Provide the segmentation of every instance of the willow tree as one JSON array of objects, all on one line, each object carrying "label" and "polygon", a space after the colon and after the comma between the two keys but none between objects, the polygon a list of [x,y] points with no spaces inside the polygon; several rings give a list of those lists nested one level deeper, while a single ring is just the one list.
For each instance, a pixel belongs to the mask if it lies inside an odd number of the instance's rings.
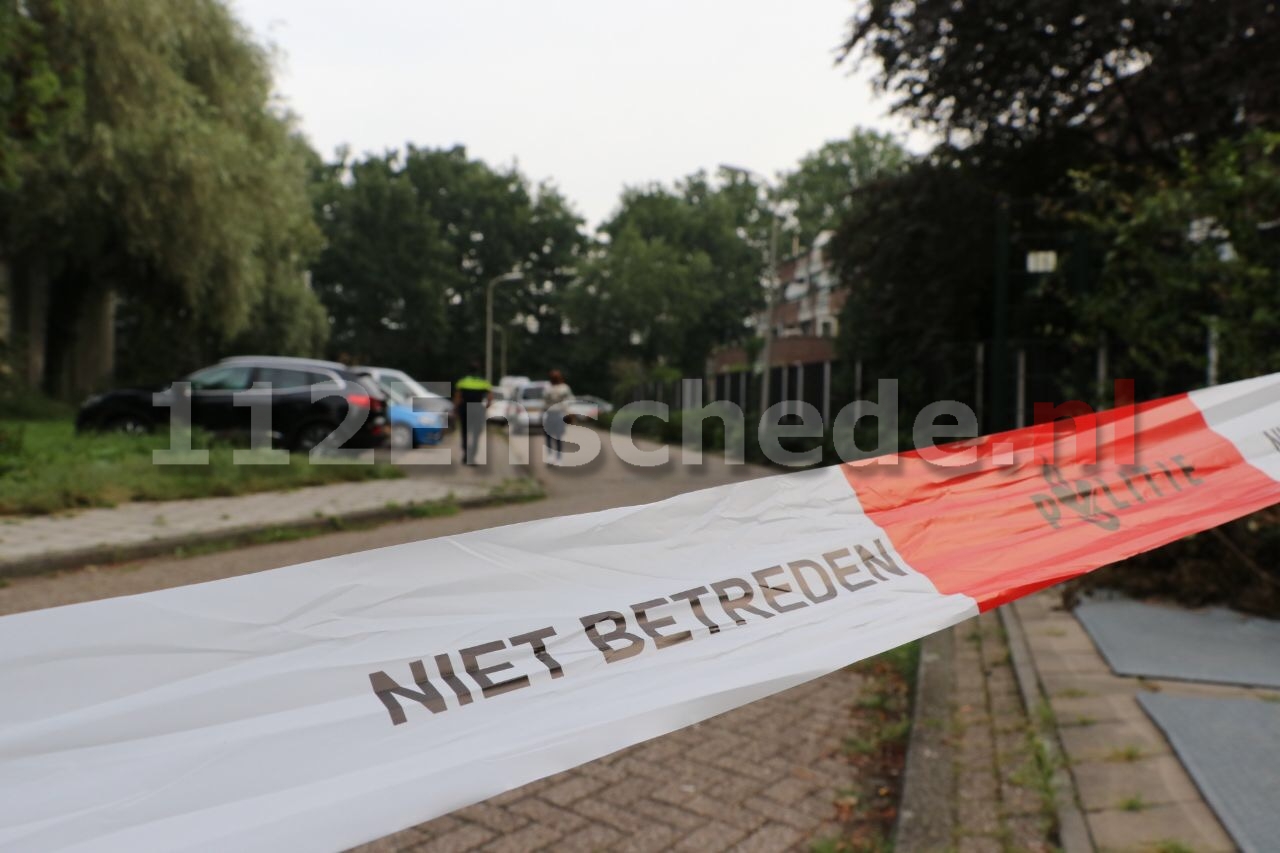
[{"label": "willow tree", "polygon": [[[292,133],[289,119],[271,107],[271,58],[219,0],[65,0],[66,14],[56,21],[58,42],[81,75],[85,106],[60,136],[53,151],[32,165],[4,200],[16,290],[26,310],[29,361],[43,362],[40,379],[48,390],[65,394],[103,382],[114,346],[113,306],[119,298],[127,313],[123,327],[133,337],[127,350],[171,370],[210,356],[239,336],[251,334],[255,316],[283,300],[308,302],[302,270],[319,242],[308,199],[306,149]],[[317,312],[302,310],[299,322],[318,324]],[[320,332],[292,336],[312,347]]]}]

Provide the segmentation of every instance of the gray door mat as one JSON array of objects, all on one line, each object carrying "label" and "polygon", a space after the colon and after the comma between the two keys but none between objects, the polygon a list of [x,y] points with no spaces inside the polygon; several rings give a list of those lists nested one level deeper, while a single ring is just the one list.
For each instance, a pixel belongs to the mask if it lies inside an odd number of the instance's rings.
[{"label": "gray door mat", "polygon": [[1115,673],[1124,675],[1280,688],[1280,621],[1248,617],[1219,607],[1195,610],[1121,599],[1113,600],[1087,600],[1074,611]]},{"label": "gray door mat", "polygon": [[1138,700],[1172,744],[1174,750],[1237,845],[1247,853],[1275,851],[1280,843],[1280,704],[1256,699],[1182,696],[1163,693],[1141,693]]}]

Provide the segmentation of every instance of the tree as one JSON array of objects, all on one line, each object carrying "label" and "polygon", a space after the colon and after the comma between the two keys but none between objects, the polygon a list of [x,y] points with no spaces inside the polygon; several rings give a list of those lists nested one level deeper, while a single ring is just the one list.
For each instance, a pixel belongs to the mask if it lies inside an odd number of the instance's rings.
[{"label": "tree", "polygon": [[553,186],[532,187],[515,169],[500,170],[468,157],[464,147],[436,150],[410,146],[407,151],[350,162],[345,155],[336,164],[317,171],[316,209],[329,243],[315,268],[314,283],[333,320],[332,355],[400,368],[430,380],[451,380],[469,370],[469,362],[483,360],[486,286],[492,278],[516,269],[523,276],[519,282],[504,284],[495,291],[495,323],[508,330],[512,361],[526,371],[541,372],[560,365],[563,321],[559,309],[561,290],[571,276],[584,242],[580,219]]},{"label": "tree", "polygon": [[758,186],[739,175],[726,175],[716,182],[700,171],[669,188],[658,185],[625,190],[616,213],[603,229],[607,240],[592,255],[567,298],[566,310],[578,337],[570,346],[597,386],[607,382],[606,367],[617,359],[637,360],[650,369],[660,368],[690,377],[702,375],[707,357],[715,346],[741,339],[747,332],[745,321],[761,304],[762,236],[768,229],[768,214],[762,208]]},{"label": "tree", "polygon": [[9,192],[21,185],[33,161],[54,149],[68,125],[78,119],[83,109],[82,69],[74,65],[65,50],[68,12],[66,0],[37,0],[25,3],[9,2],[0,7],[0,129],[0,188]]},{"label": "tree", "polygon": [[452,265],[441,227],[420,200],[415,188],[402,171],[399,155],[391,154],[352,163],[344,156],[336,163],[317,170],[316,212],[326,237],[326,247],[312,268],[316,290],[332,320],[329,348],[331,354],[362,362],[400,366],[417,373],[444,357],[446,289],[458,286],[462,272]]},{"label": "tree", "polygon": [[1199,386],[1206,376],[1209,335],[1216,334],[1219,357],[1219,381],[1231,381],[1280,370],[1280,356],[1274,346],[1280,313],[1280,134],[1258,131],[1242,140],[1221,140],[1205,155],[1183,152],[1176,175],[1103,167],[1075,175],[1082,198],[1076,218],[1097,233],[1106,249],[1106,263],[1096,289],[1082,298],[1079,311],[1084,321],[1127,345],[1117,354],[1116,375],[1136,376],[1149,397]]},{"label": "tree", "polygon": [[[270,109],[270,59],[219,0],[141,0],[122,5],[95,0],[67,0],[62,60],[83,71],[84,109],[4,200],[10,254],[33,345],[30,353],[48,390],[66,394],[103,382],[110,367],[110,315],[115,293],[126,308],[166,318],[166,335],[156,334],[144,369],[171,371],[192,365],[174,359],[212,356],[248,330],[268,294],[278,286],[305,300],[299,288],[305,266],[319,242],[307,195],[305,146],[293,136],[290,119]],[[181,345],[166,351],[164,343],[176,336]],[[123,319],[122,330],[146,330]]]},{"label": "tree", "polygon": [[960,142],[984,139],[1014,146],[1047,136],[1066,135],[1080,145],[1104,147],[1114,156],[1176,161],[1171,143],[1211,146],[1218,137],[1239,135],[1242,127],[1275,121],[1280,114],[1280,67],[1274,47],[1280,36],[1280,8],[1271,0],[1071,0],[1002,0],[980,3],[941,2],[937,0],[869,0],[851,23],[844,51],[880,65],[879,88],[896,94],[895,110],[937,127]]},{"label": "tree", "polygon": [[802,245],[809,247],[820,232],[835,229],[852,210],[855,189],[902,171],[910,157],[899,142],[889,135],[866,129],[855,129],[847,138],[830,141],[804,157],[796,169],[784,175],[779,192],[781,198],[796,202],[795,218],[798,224],[797,236]]},{"label": "tree", "polygon": [[906,415],[937,399],[972,400],[975,344],[989,335],[990,289],[996,196],[982,183],[981,176],[945,148],[910,165],[904,173],[864,187],[852,212],[839,227],[830,248],[842,280],[849,282],[850,295],[843,312],[837,346],[845,369],[862,362],[864,394],[881,378],[899,380],[902,410]]}]

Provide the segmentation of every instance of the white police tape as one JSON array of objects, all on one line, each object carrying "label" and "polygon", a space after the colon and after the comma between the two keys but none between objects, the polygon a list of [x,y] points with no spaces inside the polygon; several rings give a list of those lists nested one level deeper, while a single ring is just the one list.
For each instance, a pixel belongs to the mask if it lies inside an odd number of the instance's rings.
[{"label": "white police tape", "polygon": [[[958,445],[950,452],[974,454],[967,466],[929,464],[918,456],[776,476],[695,492],[653,504],[527,523],[366,552],[220,581],[0,618],[0,848],[18,850],[334,850],[367,841],[747,703],[964,620],[989,606],[1280,501],[1280,377],[1272,376],[1111,412],[1078,426],[1074,452],[1054,457],[1053,429],[1031,428]],[[759,737],[786,738],[763,723]]]}]

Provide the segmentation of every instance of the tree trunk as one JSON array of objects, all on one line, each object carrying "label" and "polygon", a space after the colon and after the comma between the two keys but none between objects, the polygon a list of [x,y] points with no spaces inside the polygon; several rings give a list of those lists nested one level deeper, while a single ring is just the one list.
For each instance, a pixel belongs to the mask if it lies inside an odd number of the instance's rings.
[{"label": "tree trunk", "polygon": [[46,362],[46,335],[49,305],[49,286],[46,268],[40,261],[17,262],[7,268],[9,283],[9,305],[8,338],[14,376],[18,383],[26,388],[37,389],[43,385]]},{"label": "tree trunk", "polygon": [[114,372],[115,352],[115,296],[111,289],[74,272],[69,272],[54,282],[57,297],[52,301],[56,307],[47,313],[46,359],[44,382],[45,391],[55,398],[75,401],[92,391],[101,390],[108,385]]},{"label": "tree trunk", "polygon": [[103,390],[110,386],[115,366],[115,322],[116,296],[110,288],[101,287],[90,290],[81,302],[75,325],[76,331],[69,356],[71,373],[67,391],[71,397],[81,397],[91,392]]}]

